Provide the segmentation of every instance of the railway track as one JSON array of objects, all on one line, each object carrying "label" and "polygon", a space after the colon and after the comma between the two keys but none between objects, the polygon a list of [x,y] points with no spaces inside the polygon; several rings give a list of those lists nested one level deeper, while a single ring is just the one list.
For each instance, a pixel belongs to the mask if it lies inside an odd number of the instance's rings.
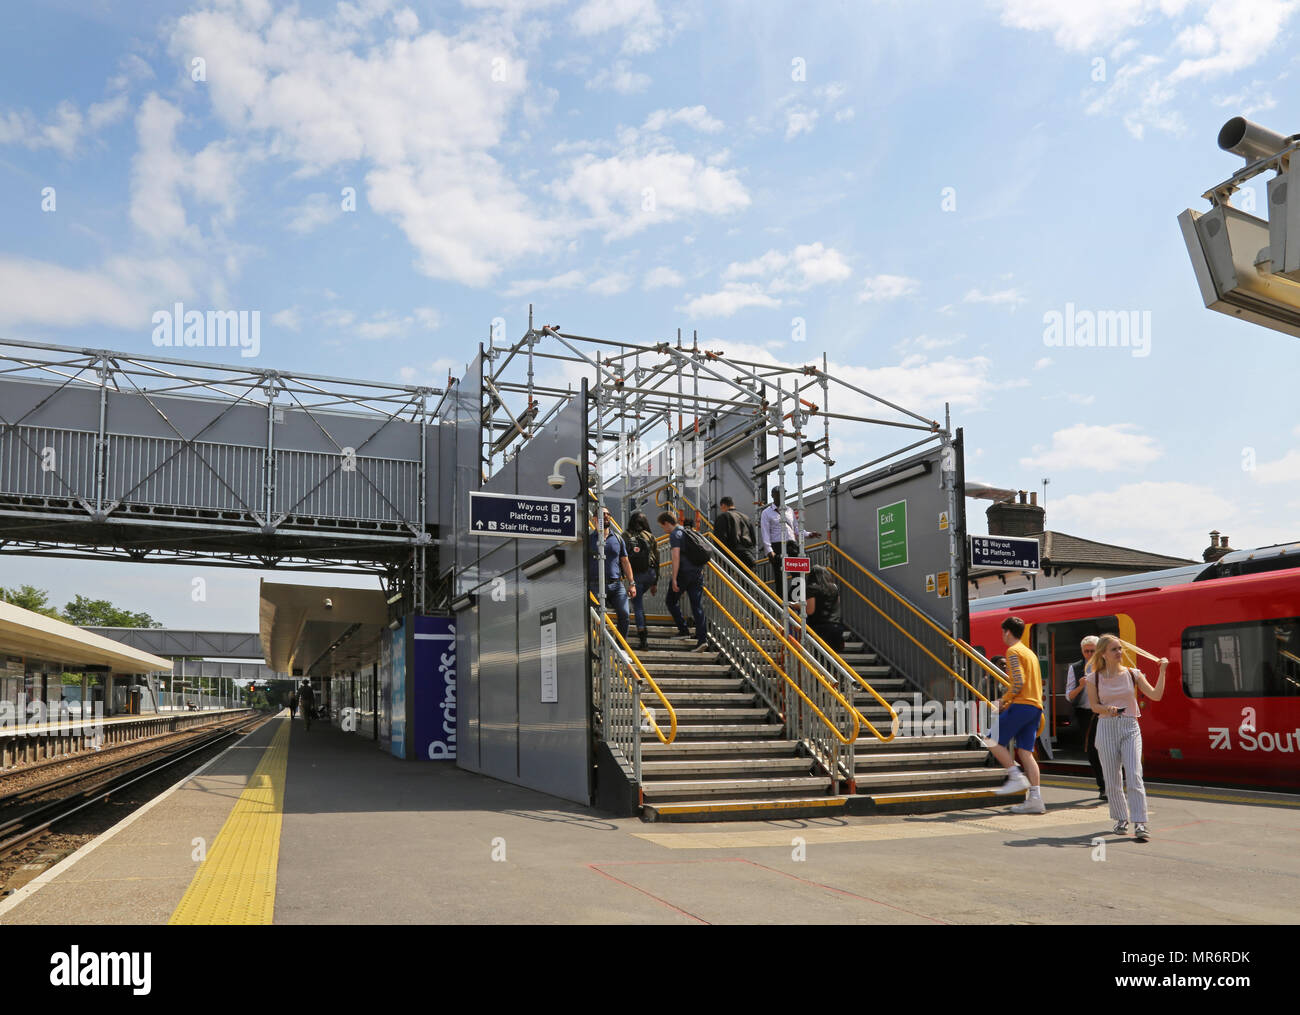
[{"label": "railway track", "polygon": [[[149,778],[229,738],[239,736],[270,719],[268,715],[241,718],[214,730],[209,728],[194,738],[179,744],[171,744],[53,780],[0,797],[0,859],[7,857],[48,833],[54,825],[108,799],[143,779]],[[56,799],[25,805],[23,801],[58,792]],[[102,781],[105,774],[119,768],[126,769],[110,777],[107,782]],[[88,782],[98,783],[88,788],[76,788]],[[18,808],[18,813],[8,816],[6,812]]]}]

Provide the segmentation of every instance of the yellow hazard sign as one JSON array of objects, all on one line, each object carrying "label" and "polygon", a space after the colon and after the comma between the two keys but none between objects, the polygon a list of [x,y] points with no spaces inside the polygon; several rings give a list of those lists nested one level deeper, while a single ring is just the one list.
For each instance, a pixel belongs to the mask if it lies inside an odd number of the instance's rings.
[{"label": "yellow hazard sign", "polygon": [[937,593],[939,598],[947,598],[950,593],[950,573],[946,571],[937,573]]},{"label": "yellow hazard sign", "polygon": [[947,512],[941,512],[939,515],[939,524],[938,526],[939,530],[947,530],[949,527],[949,517]]}]

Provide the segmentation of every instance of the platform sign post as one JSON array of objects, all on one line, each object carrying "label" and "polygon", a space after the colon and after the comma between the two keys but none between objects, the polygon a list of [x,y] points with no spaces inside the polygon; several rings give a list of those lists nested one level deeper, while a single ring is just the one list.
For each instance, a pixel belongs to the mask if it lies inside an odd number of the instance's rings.
[{"label": "platform sign post", "polygon": [[983,567],[1007,570],[1036,571],[1040,568],[1040,544],[1036,538],[970,535],[970,564],[974,567]]}]

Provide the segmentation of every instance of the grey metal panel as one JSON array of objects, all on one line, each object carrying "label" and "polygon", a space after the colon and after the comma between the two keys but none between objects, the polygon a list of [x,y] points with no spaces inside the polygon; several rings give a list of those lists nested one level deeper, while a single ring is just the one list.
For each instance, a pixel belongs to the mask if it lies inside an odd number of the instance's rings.
[{"label": "grey metal panel", "polygon": [[505,602],[495,602],[490,595],[481,595],[478,604],[480,674],[479,679],[481,772],[510,781],[518,781],[520,774],[518,750],[518,669],[515,604],[509,596]]},{"label": "grey metal panel", "polygon": [[225,401],[209,397],[151,394],[147,396],[128,390],[107,392],[106,415],[108,430],[114,434],[148,437],[198,439],[211,443],[265,444],[267,411],[264,403],[235,402],[249,390],[243,385],[231,385],[231,400]]},{"label": "grey metal panel", "polygon": [[[52,426],[69,429],[97,431],[99,416],[99,387],[75,382],[61,387],[51,382],[18,378],[0,378],[0,415],[11,424],[20,423],[37,426]],[[88,374],[89,379],[93,380],[94,374]]]},{"label": "grey metal panel", "polygon": [[261,510],[264,451],[259,447],[204,443],[187,444],[178,439],[158,438],[110,434],[106,471],[106,497],[132,504],[252,512]]},{"label": "grey metal panel", "polygon": [[[838,515],[837,544],[885,583],[903,595],[947,630],[952,627],[952,598],[939,598],[936,591],[926,592],[925,576],[949,570],[949,533],[938,528],[940,513],[948,511],[948,497],[942,486],[941,459],[943,449],[937,446],[891,464],[892,469],[904,468],[923,461],[932,464],[929,472],[872,492],[860,498],[853,498],[849,491],[854,486],[885,477],[888,469],[849,478],[838,490],[836,508]],[[877,509],[903,500],[907,500],[908,563],[880,570],[877,536]],[[810,511],[811,528],[820,528],[823,514]]]},{"label": "grey metal panel", "polygon": [[276,469],[275,512],[283,513],[379,521],[408,521],[417,524],[419,461],[397,461],[357,456],[351,460],[339,455],[276,450]]},{"label": "grey metal panel", "polygon": [[0,427],[0,493],[19,495],[74,499],[80,497],[94,499],[95,447],[96,433],[34,426],[21,425]]},{"label": "grey metal panel", "polygon": [[481,448],[482,375],[483,356],[481,350],[469,365],[465,378],[456,386],[455,405],[456,434],[454,528],[457,580],[455,594],[461,594],[478,583],[474,562],[478,552],[477,541],[470,536],[467,523],[469,512],[469,493],[480,489],[482,483]]},{"label": "grey metal panel", "polygon": [[432,475],[436,477],[437,487],[436,496],[429,502],[437,505],[436,514],[438,529],[438,573],[445,576],[455,565],[455,547],[454,514],[456,470],[456,441],[457,429],[454,416],[454,392],[443,402],[451,418],[441,418],[430,436],[436,439],[438,451],[437,468]]},{"label": "grey metal panel", "polygon": [[258,659],[264,656],[258,632],[231,632],[182,630],[158,628],[132,628],[87,626],[85,630],[159,656],[218,657],[241,659]]}]

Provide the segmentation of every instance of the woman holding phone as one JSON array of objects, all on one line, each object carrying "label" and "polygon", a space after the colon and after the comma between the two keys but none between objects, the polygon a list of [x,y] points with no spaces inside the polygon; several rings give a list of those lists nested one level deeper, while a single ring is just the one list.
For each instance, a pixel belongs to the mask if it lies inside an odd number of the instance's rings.
[{"label": "woman holding phone", "polygon": [[[1158,659],[1159,675],[1154,688],[1139,669],[1126,668],[1122,665],[1123,645],[1113,634],[1101,635],[1093,661],[1093,671],[1085,679],[1092,710],[1099,717],[1095,733],[1096,745],[1103,771],[1111,817],[1115,820],[1114,834],[1126,835],[1130,816],[1135,824],[1135,839],[1147,842],[1147,805],[1141,766],[1142,742],[1136,691],[1139,687],[1151,701],[1158,701],[1163,697],[1168,659]],[[1128,787],[1127,804],[1122,789],[1125,781]]]}]

